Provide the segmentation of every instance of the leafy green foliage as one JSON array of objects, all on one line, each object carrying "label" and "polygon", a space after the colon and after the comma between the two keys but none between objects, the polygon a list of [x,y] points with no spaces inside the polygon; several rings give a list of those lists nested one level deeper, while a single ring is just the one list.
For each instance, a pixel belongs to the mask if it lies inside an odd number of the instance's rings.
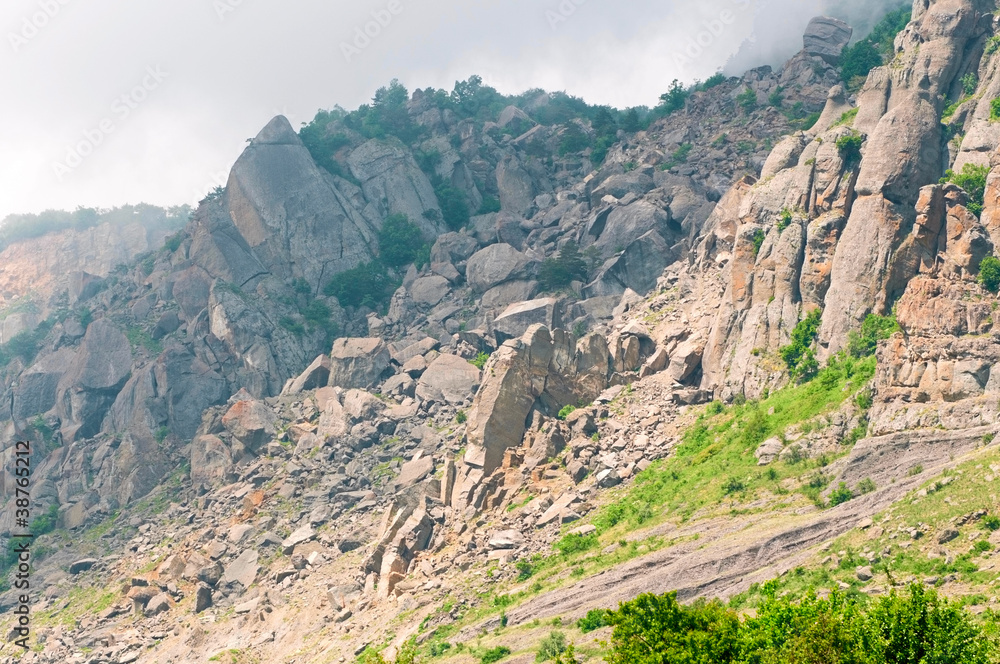
[{"label": "leafy green foliage", "polygon": [[675,593],[661,596],[646,594],[623,604],[611,616],[615,627],[610,644],[609,664],[664,664],[673,662],[715,664],[987,664],[995,659],[996,648],[986,632],[958,602],[952,602],[913,583],[903,595],[895,591],[866,605],[837,593],[821,600],[811,593],[796,602],[786,596],[777,599],[774,582],[765,585],[765,595],[753,616],[741,620],[736,612],[717,601],[699,601],[687,607],[677,602]]},{"label": "leafy green foliage", "polygon": [[665,116],[684,108],[687,99],[690,94],[678,80],[674,78],[668,91],[660,96],[660,100],[661,104],[656,109],[658,113]]},{"label": "leafy green foliage", "polygon": [[761,248],[766,238],[765,232],[761,229],[756,229],[751,239],[752,241],[753,254],[755,257],[758,255]]},{"label": "leafy green foliage", "polygon": [[991,122],[1000,121],[1000,97],[991,100],[990,110],[990,114],[989,118]]},{"label": "leafy green foliage", "polygon": [[447,183],[440,182],[433,187],[438,200],[444,222],[450,230],[457,231],[467,225],[471,217],[467,198],[464,192]]},{"label": "leafy green foliage", "polygon": [[376,260],[335,275],[323,290],[327,296],[336,297],[342,307],[358,307],[363,306],[377,310],[387,304],[392,294],[398,287],[398,280],[390,276],[385,266]]},{"label": "leafy green foliage", "polygon": [[981,261],[977,281],[982,287],[991,292],[996,293],[1000,290],[1000,259],[994,256],[987,256]]},{"label": "leafy green foliage", "polygon": [[576,406],[571,405],[567,405],[560,410],[557,416],[558,420],[564,420],[571,414],[577,410]]},{"label": "leafy green foliage", "polygon": [[577,628],[584,633],[588,633],[596,630],[611,624],[611,612],[605,609],[591,609],[584,617],[579,619],[576,624]]},{"label": "leafy green foliage", "polygon": [[333,174],[341,176],[345,175],[345,170],[336,159],[336,153],[351,143],[347,135],[342,131],[331,131],[331,124],[335,121],[343,118],[343,113],[324,111],[320,110],[310,124],[304,126],[299,133],[300,137],[316,164]]},{"label": "leafy green foliage", "polygon": [[818,335],[822,312],[815,309],[796,325],[791,334],[790,344],[781,348],[779,352],[791,375],[798,378],[808,378],[815,374],[817,368],[813,346]]},{"label": "leafy green foliage", "polygon": [[415,224],[411,222],[405,214],[395,214],[388,217],[384,222],[378,238],[380,250],[380,259],[388,267],[402,267],[414,262],[418,252],[423,244],[423,237],[421,229]]},{"label": "leafy green foliage", "polygon": [[480,215],[500,212],[502,208],[500,200],[496,197],[488,195],[483,196],[482,204],[477,212]]},{"label": "leafy green foliage", "polygon": [[586,280],[588,273],[587,265],[575,242],[571,240],[563,245],[556,257],[546,259],[541,266],[539,273],[539,282],[544,291],[554,291],[567,287],[575,280]]},{"label": "leafy green foliage", "polygon": [[474,359],[470,360],[470,363],[478,368],[478,369],[483,370],[491,355],[485,352],[480,352]]},{"label": "leafy green foliage", "polygon": [[757,93],[752,89],[748,88],[736,97],[736,101],[738,105],[746,115],[752,112],[758,107]]},{"label": "leafy green foliage", "polygon": [[591,142],[590,138],[577,122],[570,122],[565,125],[559,141],[559,155],[563,156],[584,151],[591,146]]},{"label": "leafy green foliage", "polygon": [[16,358],[20,358],[26,366],[31,365],[39,350],[42,342],[55,324],[55,320],[50,318],[40,324],[35,330],[22,332],[9,340],[6,344],[0,345],[0,368],[5,367]]},{"label": "leafy green foliage", "polygon": [[869,314],[862,324],[860,331],[851,331],[848,336],[847,352],[854,358],[860,358],[873,356],[877,349],[878,342],[887,339],[900,329],[895,315],[885,316],[874,314]]},{"label": "leafy green foliage", "polygon": [[785,207],[781,212],[777,226],[779,233],[786,229],[789,225],[790,226],[793,220],[793,215],[792,211]]},{"label": "leafy green foliage", "polygon": [[718,72],[705,80],[700,86],[702,90],[707,90],[722,84],[726,82],[727,78],[722,72]]},{"label": "leafy green foliage", "polygon": [[685,143],[676,149],[672,154],[670,159],[661,166],[661,170],[665,171],[686,162],[693,148],[693,145],[689,143]]},{"label": "leafy green foliage", "polygon": [[480,660],[481,664],[493,664],[502,660],[511,654],[511,650],[505,646],[497,646],[483,652],[480,656]]},{"label": "leafy green foliage", "polygon": [[583,535],[576,533],[570,533],[554,543],[553,546],[558,552],[564,556],[568,556],[595,548],[600,544],[596,533],[592,533],[588,535]]},{"label": "leafy green foliage", "polygon": [[1000,50],[1000,35],[996,35],[991,37],[987,40],[986,45],[984,51],[984,55],[988,56],[993,54],[998,50]]},{"label": "leafy green foliage", "polygon": [[535,660],[536,662],[540,662],[554,660],[560,657],[567,649],[565,634],[559,631],[552,631],[550,634],[543,638],[539,645]]},{"label": "leafy green foliage", "polygon": [[974,72],[968,72],[961,78],[961,82],[964,95],[969,96],[973,95],[976,91],[979,81],[977,74]]},{"label": "leafy green foliage", "polygon": [[969,198],[967,206],[968,210],[979,217],[983,210],[986,182],[990,170],[989,166],[983,165],[981,166],[966,162],[961,172],[957,173],[950,169],[946,171],[945,176],[941,179],[940,184],[950,183],[954,184],[965,190]]},{"label": "leafy green foliage", "polygon": [[[776,391],[759,403],[738,399],[729,407],[708,409],[683,435],[674,455],[659,461],[637,475],[631,488],[615,502],[608,503],[600,509],[592,522],[601,534],[615,527],[634,529],[666,513],[684,519],[712,504],[719,504],[733,486],[729,481],[734,478],[745,485],[741,492],[753,497],[756,491],[769,490],[775,481],[761,474],[753,453],[759,443],[770,437],[783,435],[791,425],[800,424],[838,407],[846,399],[850,398],[875,374],[874,358],[857,361],[850,357],[835,361],[821,370],[816,380]],[[784,460],[770,466],[778,471],[780,480],[801,477],[806,470]],[[804,484],[798,491],[813,500],[829,481],[825,480],[815,487]]]},{"label": "leafy green foliage", "polygon": [[883,64],[893,53],[895,36],[905,28],[911,17],[911,8],[905,7],[887,14],[874,27],[867,37],[845,48],[841,55],[841,79],[853,87],[857,86],[856,80],[867,76],[872,69]]},{"label": "leafy green foliage", "polygon": [[836,506],[849,501],[854,498],[854,493],[844,482],[840,482],[837,488],[830,493],[829,502],[830,506]]},{"label": "leafy green foliage", "polygon": [[621,605],[612,615],[613,633],[611,640],[611,651],[606,658],[607,664],[665,664],[674,662],[714,664],[718,662],[735,662],[740,653],[738,637],[741,623],[734,612],[727,609],[718,601],[707,602],[701,601],[689,607],[679,604],[675,592],[659,596],[647,593]]},{"label": "leafy green foliage", "polygon": [[861,150],[864,141],[864,136],[855,130],[850,133],[837,139],[836,144],[837,149],[840,156],[848,167],[856,166],[861,160],[862,155]]}]

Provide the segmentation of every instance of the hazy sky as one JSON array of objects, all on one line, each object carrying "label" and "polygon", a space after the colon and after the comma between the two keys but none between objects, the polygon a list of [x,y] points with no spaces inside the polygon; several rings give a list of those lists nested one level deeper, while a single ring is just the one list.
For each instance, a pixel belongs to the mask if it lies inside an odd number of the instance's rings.
[{"label": "hazy sky", "polygon": [[[9,213],[142,202],[166,205],[193,203],[224,179],[245,144],[274,114],[285,113],[296,127],[322,109],[338,104],[351,109],[368,100],[376,88],[397,77],[408,87],[452,87],[455,81],[476,73],[505,93],[536,87],[566,91],[590,102],[619,106],[652,105],[675,77],[688,82],[712,75],[747,40],[759,35],[760,59],[778,61],[801,48],[801,33],[809,18],[825,11],[848,13],[844,3],[859,5],[857,21],[869,21],[873,11],[865,0],[421,0],[130,0],[5,0],[0,8],[0,87],[6,100],[0,107],[0,220]],[[740,62],[740,68],[765,62]]]}]

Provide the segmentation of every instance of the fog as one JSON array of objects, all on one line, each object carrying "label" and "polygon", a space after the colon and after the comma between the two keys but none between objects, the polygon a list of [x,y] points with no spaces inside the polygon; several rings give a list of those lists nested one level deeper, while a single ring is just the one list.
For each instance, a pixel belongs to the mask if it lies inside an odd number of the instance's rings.
[{"label": "fog", "polygon": [[196,202],[206,191],[221,183],[247,141],[275,114],[286,114],[295,126],[311,119],[317,109],[341,105],[350,109],[368,100],[376,88],[396,77],[410,88],[451,87],[474,73],[506,94],[536,87],[567,92],[592,102],[616,106],[653,105],[674,78],[690,83],[724,68],[729,74],[764,64],[778,64],[801,48],[801,34],[810,17],[825,13],[846,19],[864,31],[880,12],[861,0],[634,0],[628,4],[606,0],[366,0],[359,2],[312,0],[175,0],[155,4],[112,0],[7,0],[0,11],[5,44],[0,45],[0,85],[6,101],[0,108],[0,217],[50,208],[105,207],[141,201],[164,205]]}]

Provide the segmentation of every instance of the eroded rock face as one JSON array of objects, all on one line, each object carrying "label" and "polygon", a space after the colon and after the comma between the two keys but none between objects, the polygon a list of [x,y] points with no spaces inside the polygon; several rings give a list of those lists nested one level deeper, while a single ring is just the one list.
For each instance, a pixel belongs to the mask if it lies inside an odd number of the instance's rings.
[{"label": "eroded rock face", "polygon": [[480,292],[484,292],[500,284],[527,276],[531,274],[534,266],[528,257],[507,243],[498,243],[490,246],[474,254],[468,261],[466,269],[466,278],[470,286]]},{"label": "eroded rock face", "polygon": [[[342,193],[352,185],[335,179],[315,165],[308,151],[285,118],[279,115],[262,130],[235,164],[227,186],[227,213],[242,239],[267,271],[282,278],[298,277],[305,279],[318,293],[324,278],[351,268],[373,257],[377,224],[365,211],[356,207],[349,193]],[[356,159],[356,168],[370,188],[383,186],[397,178],[391,151],[373,146]],[[398,203],[399,212],[410,212],[411,205],[421,207],[408,200]],[[419,223],[421,208],[412,218]],[[413,172],[422,176],[414,164]],[[428,201],[434,201],[432,189]],[[246,281],[236,280],[241,287]]]},{"label": "eroded rock face", "polygon": [[417,383],[416,394],[426,401],[448,402],[454,404],[461,404],[472,398],[478,389],[481,377],[480,370],[461,357],[449,354],[440,354],[421,375]]},{"label": "eroded rock face", "polygon": [[853,30],[849,25],[837,19],[822,16],[811,19],[807,27],[803,39],[805,52],[810,55],[818,56],[831,65],[837,65],[843,48],[850,42]]}]

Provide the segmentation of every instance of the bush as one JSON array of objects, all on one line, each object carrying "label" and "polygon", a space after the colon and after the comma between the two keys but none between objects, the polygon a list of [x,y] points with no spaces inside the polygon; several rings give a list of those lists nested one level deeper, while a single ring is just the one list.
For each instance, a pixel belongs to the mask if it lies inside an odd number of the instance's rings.
[{"label": "bush", "polygon": [[483,370],[490,357],[490,354],[484,352],[480,352],[473,360],[470,360],[470,363],[478,368],[478,369]]},{"label": "bush", "polygon": [[795,326],[791,334],[791,343],[778,351],[790,373],[794,377],[808,378],[815,373],[815,355],[812,348],[818,335],[822,314],[821,310],[814,310]]},{"label": "bush", "polygon": [[858,484],[857,488],[857,492],[862,495],[866,494],[873,493],[877,488],[873,480],[869,478],[865,478]]},{"label": "bush", "polygon": [[389,275],[384,265],[375,260],[334,276],[324,289],[324,293],[328,296],[336,297],[342,307],[358,307],[362,306],[377,309],[387,304],[392,294],[398,286],[398,282]]},{"label": "bush", "polygon": [[983,210],[986,180],[990,170],[988,166],[978,166],[967,162],[960,173],[955,173],[952,169],[947,170],[945,176],[940,180],[940,184],[952,183],[965,190],[969,198],[967,209],[978,217]]},{"label": "bush", "polygon": [[848,342],[847,353],[854,358],[861,358],[873,356],[877,349],[878,342],[887,339],[900,329],[895,315],[885,316],[874,314],[869,314],[862,324],[860,332],[851,331],[848,336]]},{"label": "bush", "polygon": [[567,405],[558,412],[557,417],[560,420],[564,420],[571,414],[577,410],[576,406],[571,405]]},{"label": "bush", "polygon": [[565,652],[567,647],[565,635],[561,632],[557,631],[552,631],[548,636],[544,637],[540,643],[536,656],[535,661],[540,662],[552,660],[556,659]]},{"label": "bush", "polygon": [[574,241],[568,241],[560,250],[556,258],[547,258],[539,270],[539,282],[544,291],[554,291],[568,286],[575,280],[586,280],[588,275],[587,265]]},{"label": "bush", "polygon": [[990,114],[989,118],[991,122],[1000,121],[1000,97],[992,99],[990,109]]},{"label": "bush", "polygon": [[840,482],[837,488],[830,493],[829,503],[831,507],[836,506],[849,501],[854,498],[854,494],[844,482]]},{"label": "bush", "polygon": [[969,96],[973,95],[976,91],[979,82],[977,74],[974,72],[969,72],[961,78],[962,87],[964,95]]},{"label": "bush", "polygon": [[996,35],[991,37],[987,40],[986,45],[984,50],[984,54],[988,56],[993,54],[998,50],[1000,50],[1000,35]]},{"label": "bush", "polygon": [[383,264],[389,267],[401,267],[412,263],[423,244],[423,234],[419,227],[410,221],[406,214],[395,214],[388,217],[384,222],[378,238],[380,251],[380,258]]},{"label": "bush", "polygon": [[663,115],[668,115],[683,108],[689,95],[689,93],[677,79],[674,79],[668,91],[660,96],[660,105],[656,110]]},{"label": "bush", "polygon": [[761,229],[756,229],[752,237],[752,242],[753,254],[755,257],[758,255],[763,243],[766,238],[765,232]]},{"label": "bush", "polygon": [[560,138],[559,149],[559,155],[562,156],[569,154],[582,152],[592,145],[590,139],[577,122],[569,122],[565,126]]},{"label": "bush", "polygon": [[911,9],[905,7],[889,13],[874,27],[867,37],[845,48],[841,55],[841,76],[843,81],[849,84],[858,77],[866,77],[873,68],[882,65],[893,52],[895,36],[905,28],[911,17]]},{"label": "bush", "polygon": [[582,633],[588,633],[596,630],[611,624],[611,612],[604,609],[591,609],[584,617],[579,619],[576,624]]},{"label": "bush", "polygon": [[553,546],[558,552],[564,556],[569,556],[595,548],[600,544],[596,533],[592,533],[588,535],[583,535],[576,533],[571,533],[556,541]]},{"label": "bush", "polygon": [[862,157],[861,148],[864,142],[864,136],[853,129],[850,134],[840,137],[836,142],[836,146],[839,154],[849,169],[860,162]]},{"label": "bush", "polygon": [[488,195],[483,197],[482,203],[477,213],[480,215],[500,212],[502,208],[500,200],[496,197]]},{"label": "bush", "polygon": [[467,225],[471,216],[466,195],[451,185],[441,182],[434,187],[435,194],[438,200],[444,222],[450,230],[457,231]]},{"label": "bush", "polygon": [[982,287],[991,292],[996,293],[1000,290],[1000,260],[994,256],[987,256],[981,261],[977,281]]},{"label": "bush", "polygon": [[484,651],[480,657],[481,664],[492,664],[503,659],[511,654],[511,650],[505,646],[498,646]]},{"label": "bush", "polygon": [[779,233],[786,229],[789,225],[790,226],[793,220],[793,213],[788,208],[784,208],[781,212],[777,226]]},{"label": "bush", "polygon": [[750,88],[748,88],[736,97],[736,101],[740,108],[747,114],[751,113],[756,109],[758,104],[756,92]]}]

